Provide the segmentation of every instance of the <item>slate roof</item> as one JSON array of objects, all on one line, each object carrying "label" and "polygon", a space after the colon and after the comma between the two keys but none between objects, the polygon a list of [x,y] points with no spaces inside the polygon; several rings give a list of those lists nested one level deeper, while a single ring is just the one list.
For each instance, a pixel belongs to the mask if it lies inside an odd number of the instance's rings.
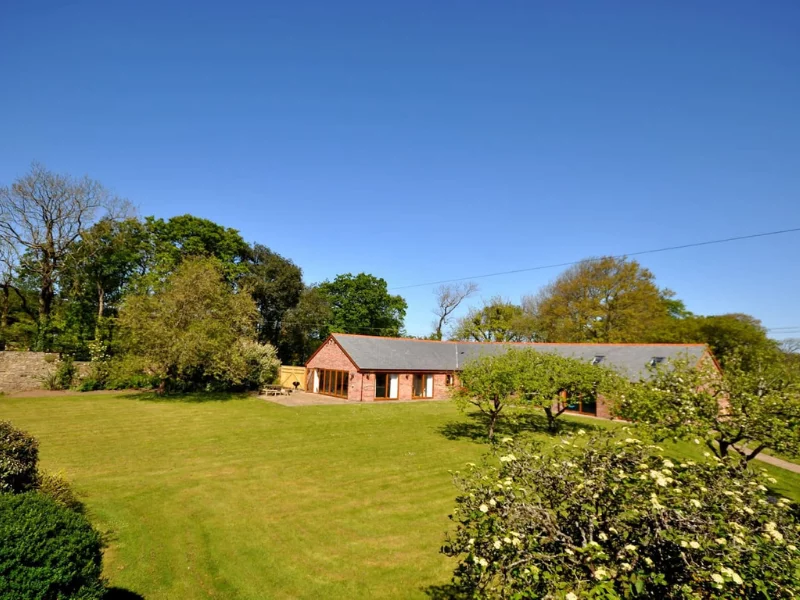
[{"label": "slate roof", "polygon": [[499,354],[510,348],[531,348],[543,352],[554,352],[563,356],[575,358],[589,362],[598,355],[603,357],[601,364],[611,367],[636,379],[646,372],[646,367],[656,356],[668,360],[685,355],[699,361],[708,350],[704,344],[556,344],[534,343],[499,343],[431,341],[345,334],[331,334],[361,371],[428,371],[441,372],[458,371],[470,360],[489,354]]}]

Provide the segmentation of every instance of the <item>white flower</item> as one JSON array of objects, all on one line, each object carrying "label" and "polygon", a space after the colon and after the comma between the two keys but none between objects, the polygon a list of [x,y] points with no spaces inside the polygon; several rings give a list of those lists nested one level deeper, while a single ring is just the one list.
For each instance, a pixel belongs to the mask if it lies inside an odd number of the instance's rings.
[{"label": "white flower", "polygon": [[689,500],[690,504],[691,504],[696,507],[699,508],[702,506],[701,502],[698,500],[693,498]]},{"label": "white flower", "polygon": [[501,456],[499,460],[502,462],[508,462],[517,461],[516,457],[512,454],[507,454],[509,455]]},{"label": "white flower", "polygon": [[624,562],[620,565],[625,571],[629,571],[632,569],[632,565],[630,563]]},{"label": "white flower", "polygon": [[513,441],[513,438],[509,437],[504,437],[503,439],[502,437],[501,443],[509,443]]},{"label": "white flower", "polygon": [[579,434],[577,435],[585,435],[586,433],[587,432],[583,429],[579,429],[577,433]]},{"label": "white flower", "polygon": [[724,538],[715,538],[715,542],[720,545],[725,545],[727,544],[727,540]]},{"label": "white flower", "polygon": [[663,466],[669,468],[674,468],[675,465],[670,460],[666,459],[663,462]]},{"label": "white flower", "polygon": [[500,540],[496,540],[493,545],[495,549],[500,549],[502,546],[502,544]]},{"label": "white flower", "polygon": [[634,552],[637,550],[637,546],[632,544],[628,544],[624,546],[624,549],[630,552]]},{"label": "white flower", "polygon": [[495,499],[493,498],[492,498],[489,500],[489,504],[493,507],[495,507],[497,503]]},{"label": "white flower", "polygon": [[608,575],[607,571],[602,567],[598,567],[594,572],[594,577],[599,580],[605,579]]},{"label": "white flower", "polygon": [[603,534],[602,532],[598,534],[598,537],[601,541],[605,541],[609,538],[608,537],[604,532]]},{"label": "white flower", "polygon": [[484,568],[488,566],[488,561],[484,558],[479,558],[479,559],[478,563]]},{"label": "white flower", "polygon": [[578,600],[578,596],[572,592],[566,593],[565,600]]},{"label": "white flower", "polygon": [[474,538],[470,538],[467,543],[468,543],[469,547],[470,546],[474,545],[475,541],[475,539]]},{"label": "white flower", "polygon": [[721,575],[717,573],[712,573],[711,577],[713,581],[719,584],[723,584],[725,583],[724,579]]},{"label": "white flower", "polygon": [[721,570],[722,573],[727,575],[736,583],[740,585],[743,583],[742,578],[736,572],[731,569],[727,567],[723,567]]},{"label": "white flower", "polygon": [[700,544],[696,541],[690,541],[689,544],[690,547],[694,549],[698,549],[700,548]]},{"label": "white flower", "polygon": [[479,506],[479,510],[484,513],[487,513],[489,509],[487,505],[486,504],[482,504]]},{"label": "white flower", "polygon": [[644,560],[647,565],[651,567],[652,567],[654,563],[653,562],[649,557],[644,557]]}]

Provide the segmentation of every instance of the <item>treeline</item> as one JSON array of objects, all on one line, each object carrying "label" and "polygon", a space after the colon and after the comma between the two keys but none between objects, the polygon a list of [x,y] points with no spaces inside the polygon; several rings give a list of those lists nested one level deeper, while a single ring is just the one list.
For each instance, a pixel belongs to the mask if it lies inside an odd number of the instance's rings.
[{"label": "treeline", "polygon": [[[166,219],[134,216],[128,204],[88,177],[76,178],[52,172],[35,163],[27,174],[0,190],[0,349],[26,349],[56,352],[86,361],[95,354],[120,355],[136,350],[132,318],[127,330],[120,329],[120,314],[137,312],[138,320],[168,319],[153,306],[142,312],[146,298],[165,299],[167,287],[174,293],[174,278],[185,263],[204,258],[203,274],[217,273],[231,294],[249,297],[255,308],[253,322],[242,330],[256,342],[274,346],[282,363],[303,363],[330,331],[355,331],[397,336],[401,333],[407,305],[401,297],[388,294],[386,281],[367,274],[345,274],[319,284],[304,282],[301,267],[260,243],[248,244],[237,231],[189,214]],[[195,298],[201,305],[213,299]]]},{"label": "treeline", "polygon": [[[594,343],[706,343],[723,364],[734,355],[761,356],[766,352],[796,358],[789,342],[782,348],[768,333],[759,320],[747,314],[730,314],[706,316],[692,314],[672,290],[658,287],[654,274],[634,260],[610,257],[584,260],[569,268],[536,294],[524,297],[519,304],[497,297],[484,302],[482,306],[469,308],[467,315],[450,323],[451,339],[482,341],[516,341]],[[478,287],[473,284],[441,286],[437,291],[437,320],[433,327],[441,331],[444,308],[475,293]]]}]

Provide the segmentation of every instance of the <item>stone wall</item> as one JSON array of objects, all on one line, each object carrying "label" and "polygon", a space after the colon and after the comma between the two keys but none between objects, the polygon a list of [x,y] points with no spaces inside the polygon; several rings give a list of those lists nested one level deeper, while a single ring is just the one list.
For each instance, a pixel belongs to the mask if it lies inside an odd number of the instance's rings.
[{"label": "stone wall", "polygon": [[[58,364],[58,355],[51,353],[19,351],[0,351],[0,392],[9,393],[42,389],[42,380],[56,369]],[[87,363],[76,363],[79,374],[84,374]]]}]

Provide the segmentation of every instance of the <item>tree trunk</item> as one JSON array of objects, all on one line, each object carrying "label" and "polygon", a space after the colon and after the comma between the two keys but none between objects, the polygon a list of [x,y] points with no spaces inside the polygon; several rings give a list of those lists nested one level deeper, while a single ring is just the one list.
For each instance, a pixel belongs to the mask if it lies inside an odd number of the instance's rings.
[{"label": "tree trunk", "polygon": [[6,283],[2,285],[2,305],[0,308],[0,326],[4,331],[8,326],[8,321],[10,309],[10,285]]},{"label": "tree trunk", "polygon": [[490,421],[488,433],[488,437],[490,441],[493,440],[494,436],[495,428],[496,424],[499,414],[496,410],[490,413]]},{"label": "tree trunk", "polygon": [[104,300],[105,292],[100,283],[97,284],[98,300],[98,322],[104,315],[104,306],[105,308]]},{"label": "tree trunk", "polygon": [[548,430],[551,433],[555,433],[557,429],[556,424],[555,416],[553,415],[552,406],[545,406],[544,409],[547,418]]}]

